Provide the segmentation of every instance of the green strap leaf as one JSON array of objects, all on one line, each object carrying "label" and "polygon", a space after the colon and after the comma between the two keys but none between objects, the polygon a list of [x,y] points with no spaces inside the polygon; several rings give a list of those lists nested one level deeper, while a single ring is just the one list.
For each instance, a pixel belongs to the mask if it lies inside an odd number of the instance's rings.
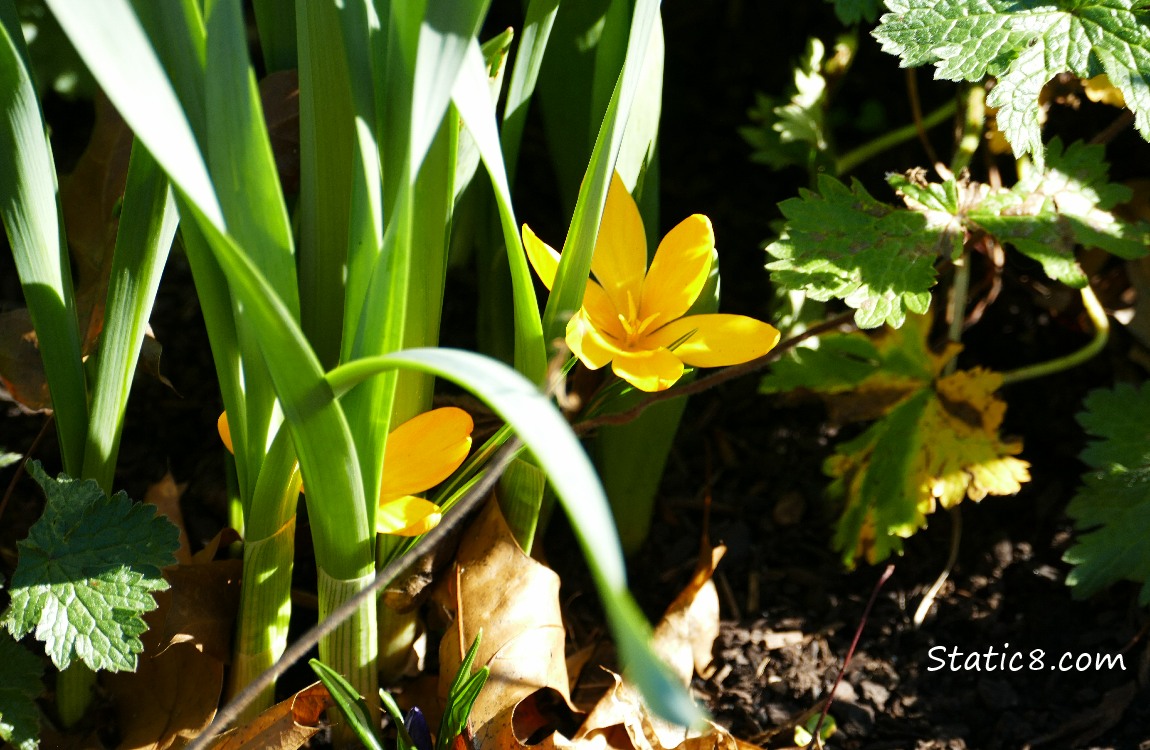
[{"label": "green strap leaf", "polygon": [[56,412],[61,453],[67,470],[77,474],[81,469],[88,415],[85,379],[81,363],[81,339],[77,323],[69,261],[58,220],[55,171],[30,72],[25,65],[23,37],[16,19],[10,0],[3,0],[0,28],[0,215],[7,233],[28,308],[39,337],[39,345]]},{"label": "green strap leaf", "polygon": [[97,376],[92,398],[91,418],[84,458],[83,477],[94,479],[105,491],[111,488],[128,397],[152,308],[178,223],[178,215],[167,179],[146,149],[136,142],[133,147],[111,269],[104,327],[97,356]]},{"label": "green strap leaf", "polygon": [[671,672],[651,650],[650,627],[628,591],[624,561],[605,496],[589,458],[560,412],[535,386],[511,368],[489,357],[462,350],[440,349],[414,349],[383,356],[360,359],[338,367],[326,376],[334,392],[342,393],[368,378],[398,367],[409,367],[444,378],[472,391],[513,428],[549,478],[571,522],[605,608],[611,629],[630,676],[657,714],[688,726],[699,722],[701,712]]},{"label": "green strap leaf", "polygon": [[141,615],[157,607],[151,593],[169,588],[159,569],[176,561],[173,554],[179,543],[179,529],[156,513],[153,505],[135,504],[122,492],[109,498],[94,481],[48,477],[37,461],[29,463],[29,472],[45,491],[47,502],[43,515],[30,529],[28,538],[18,544],[19,562],[11,582],[11,604],[4,623],[17,639],[32,631],[58,668],[63,669],[78,658],[93,670],[134,671],[143,645],[138,637],[147,629]]}]

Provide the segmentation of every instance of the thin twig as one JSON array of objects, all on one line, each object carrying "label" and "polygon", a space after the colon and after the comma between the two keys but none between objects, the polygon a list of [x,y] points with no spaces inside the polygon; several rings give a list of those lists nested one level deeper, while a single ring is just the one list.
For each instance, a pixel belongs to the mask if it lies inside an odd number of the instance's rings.
[{"label": "thin twig", "polygon": [[929,139],[925,125],[919,96],[915,69],[908,68],[905,74],[906,86],[912,112],[912,116],[920,141],[929,160],[937,167],[941,163]]},{"label": "thin twig", "polygon": [[913,619],[916,628],[922,625],[934,604],[938,594],[947,580],[957,561],[962,537],[962,521],[959,506],[954,506],[949,512],[952,522],[951,531],[950,548],[947,561],[944,568],[926,593],[916,609]]},{"label": "thin twig", "polygon": [[31,444],[23,455],[20,465],[8,485],[2,500],[0,500],[0,517],[2,517],[13,493],[19,479],[23,474],[26,466],[31,457],[40,443],[47,433],[49,427],[53,421],[53,417],[50,413],[44,421],[43,425]]},{"label": "thin twig", "polygon": [[1115,137],[1124,130],[1128,128],[1135,119],[1135,115],[1128,109],[1122,112],[1113,122],[1088,141],[1092,145],[1109,143]]},{"label": "thin twig", "polygon": [[861,617],[850,646],[823,708],[818,720],[812,733],[813,737],[807,747],[814,745],[821,747],[820,732],[838,686],[841,681],[858,645],[864,627],[881,588],[894,572],[895,564],[889,564],[873,588],[872,593]]},{"label": "thin twig", "polygon": [[583,435],[600,426],[622,424],[632,421],[650,406],[665,400],[697,394],[739,377],[755,372],[779,358],[783,354],[809,338],[837,329],[852,318],[854,313],[849,311],[818,324],[779,344],[769,352],[760,357],[741,364],[728,367],[710,376],[698,379],[692,383],[681,387],[649,394],[642,402],[625,411],[599,416],[576,423],[573,428],[577,434]]},{"label": "thin twig", "polygon": [[217,715],[209,727],[187,746],[187,750],[206,750],[213,739],[239,717],[242,711],[293,664],[301,659],[323,638],[332,632],[355,613],[363,602],[372,597],[452,533],[456,525],[466,518],[471,510],[483,501],[522,446],[520,441],[513,436],[494,458],[487,472],[454,507],[451,514],[414,544],[407,553],[377,572],[372,583],[339,606],[309,630],[286,650],[280,659],[235,696]]}]

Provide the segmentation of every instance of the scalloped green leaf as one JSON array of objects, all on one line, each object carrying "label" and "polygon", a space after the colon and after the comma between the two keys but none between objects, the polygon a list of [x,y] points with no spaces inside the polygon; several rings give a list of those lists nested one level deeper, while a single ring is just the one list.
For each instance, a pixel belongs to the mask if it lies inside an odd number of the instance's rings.
[{"label": "scalloped green leaf", "polygon": [[785,393],[801,389],[831,393],[852,389],[882,370],[882,362],[878,348],[868,337],[849,334],[834,334],[818,338],[818,348],[797,347],[785,357],[773,364],[770,371],[760,382],[760,393]]},{"label": "scalloped green leaf", "polygon": [[7,633],[0,630],[0,740],[9,743],[17,750],[35,750],[38,746],[39,724],[39,710],[34,701],[43,690],[41,679],[44,666],[39,658],[22,646]]},{"label": "scalloped green leaf", "polygon": [[153,505],[134,504],[122,491],[109,498],[94,481],[49,477],[37,462],[30,462],[28,471],[44,490],[47,500],[43,516],[31,527],[28,537],[17,545],[19,561],[10,583],[11,602],[4,623],[16,639],[30,633],[45,644],[46,653],[61,670],[78,658],[94,670],[133,671],[143,647],[139,637],[147,628],[141,616],[157,606],[151,593],[169,588],[159,569],[176,561],[173,555],[179,544],[178,529],[164,517],[157,517]]},{"label": "scalloped green leaf", "polygon": [[961,251],[962,235],[953,216],[939,211],[916,211],[899,208],[874,199],[856,179],[850,187],[825,174],[818,180],[818,193],[806,190],[779,205],[788,222],[781,237],[765,249],[775,260],[767,265],[773,282],[787,289],[800,290],[819,302],[839,297],[856,310],[855,321],[860,328],[874,328],[886,323],[899,328],[909,312],[922,314],[927,311],[936,277],[934,264],[940,256],[950,257]]},{"label": "scalloped green leaf", "polygon": [[1145,256],[1150,238],[1150,226],[1144,223],[1124,221],[1109,210],[1131,197],[1128,187],[1110,182],[1103,146],[1075,142],[1064,150],[1060,139],[1054,138],[1048,146],[1046,170],[1028,175],[1009,190],[993,193],[967,215],[974,224],[1041,263],[1048,276],[1075,288],[1082,288],[1088,282],[1073,253],[1076,245],[1101,248],[1119,257],[1130,259]]},{"label": "scalloped green leaf", "polygon": [[1150,139],[1150,29],[1147,25],[1146,3],[1139,0],[886,0],[889,9],[874,32],[884,51],[901,57],[903,68],[934,63],[938,79],[979,82],[989,75],[998,79],[986,102],[998,109],[997,122],[1017,154],[1033,153],[1037,164],[1042,167],[1043,153],[1038,112],[1038,95],[1045,83],[1066,70],[1083,79],[1105,73],[1124,96],[1136,119],[1136,127],[1144,138]]},{"label": "scalloped green leaf", "polygon": [[1076,567],[1067,577],[1067,584],[1073,587],[1075,596],[1081,599],[1123,579],[1143,582],[1139,597],[1140,605],[1150,604],[1150,550],[1144,542],[1150,526],[1150,383],[1135,387],[1129,384],[1120,384],[1114,388],[1092,391],[1084,401],[1085,410],[1078,415],[1078,420],[1089,434],[1102,439],[1093,441],[1084,449],[1080,457],[1093,470],[1084,476],[1084,484],[1066,509],[1080,533],[1077,541],[1062,558]]}]

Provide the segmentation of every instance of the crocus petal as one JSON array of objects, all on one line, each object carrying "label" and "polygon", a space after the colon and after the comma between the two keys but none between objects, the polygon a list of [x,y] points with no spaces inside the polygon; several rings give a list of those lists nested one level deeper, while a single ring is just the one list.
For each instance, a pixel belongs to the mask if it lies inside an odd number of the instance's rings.
[{"label": "crocus petal", "polygon": [[620,341],[625,338],[625,333],[619,318],[619,313],[602,288],[596,282],[589,280],[584,295],[581,311],[590,323],[603,334]]},{"label": "crocus petal", "polygon": [[726,314],[705,314],[688,316],[672,322],[645,337],[642,342],[643,347],[659,346],[673,348],[674,355],[689,365],[699,367],[717,367],[742,363],[766,354],[778,343],[780,336],[779,331],[769,324],[746,316]]},{"label": "crocus petal", "polygon": [[581,310],[568,321],[565,338],[566,344],[585,366],[593,370],[597,370],[610,362],[621,351],[618,346],[600,332],[588,318],[585,310]]},{"label": "crocus petal", "polygon": [[[645,232],[637,206],[617,173],[612,178],[592,260],[592,271],[619,312],[629,317],[638,311],[647,264]],[[633,314],[630,305],[634,306]]]},{"label": "crocus petal", "polygon": [[425,533],[435,527],[442,518],[441,507],[422,498],[406,495],[381,504],[376,512],[376,529],[377,533],[399,536],[417,536]]},{"label": "crocus petal", "polygon": [[217,421],[217,427],[220,438],[228,451],[234,455],[234,449],[230,433],[230,428],[226,412],[222,412]]},{"label": "crocus petal", "polygon": [[638,351],[624,351],[612,359],[612,370],[618,376],[640,390],[648,392],[662,391],[670,387],[681,378],[684,370],[683,363],[671,352],[666,349],[660,348]]},{"label": "crocus petal", "polygon": [[642,320],[658,313],[662,322],[671,321],[685,314],[698,297],[707,281],[713,258],[715,239],[710,219],[700,213],[687,218],[671,230],[660,243],[644,282],[638,319]]},{"label": "crocus petal", "polygon": [[547,289],[551,289],[556,275],[560,257],[559,253],[537,237],[528,225],[524,224],[522,228],[522,237],[526,253],[529,261],[539,278]]},{"label": "crocus petal", "polygon": [[423,492],[442,482],[462,464],[468,454],[471,444],[472,419],[464,410],[453,407],[444,407],[427,412],[407,421],[389,434],[386,447],[380,497],[381,506],[397,497]]}]

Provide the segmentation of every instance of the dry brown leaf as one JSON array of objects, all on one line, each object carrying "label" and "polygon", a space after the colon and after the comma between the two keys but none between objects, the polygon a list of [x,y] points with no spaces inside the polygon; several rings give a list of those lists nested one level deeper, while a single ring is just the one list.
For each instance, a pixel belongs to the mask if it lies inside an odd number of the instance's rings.
[{"label": "dry brown leaf", "polygon": [[171,585],[166,615],[156,629],[156,639],[161,649],[180,643],[191,643],[206,655],[223,662],[229,658],[231,639],[239,604],[239,587],[242,570],[242,560],[221,560],[200,564],[181,565],[165,570],[165,576]]},{"label": "dry brown leaf", "polygon": [[[224,664],[228,657],[238,603],[238,591],[242,562],[238,560],[212,561],[222,539],[222,533],[198,555],[189,557],[189,563],[169,567],[163,571],[171,587],[156,594],[157,608],[144,617],[149,629],[142,638],[145,648],[135,673],[104,674],[103,683],[114,699],[122,733],[121,750],[164,750],[182,747],[206,728],[216,712],[223,686]],[[147,493],[151,501],[171,502],[178,489],[173,486]]]},{"label": "dry brown leaf", "polygon": [[[654,631],[653,648],[671,667],[685,686],[689,684],[693,673],[706,674],[710,669],[713,645],[719,631],[719,600],[712,576],[726,549],[721,546],[705,551],[688,586],[677,596]],[[692,750],[699,742],[725,744],[730,736],[719,728],[705,734],[672,724],[648,712],[637,690],[616,675],[616,684],[592,711],[574,738],[576,742],[593,739],[620,750]]]},{"label": "dry brown leaf", "polygon": [[495,502],[491,501],[468,532],[457,553],[458,593],[447,597],[449,609],[454,609],[453,602],[459,600],[462,611],[442,640],[440,650],[440,698],[444,697],[460,665],[463,652],[481,629],[483,634],[475,666],[489,666],[491,673],[472,710],[471,721],[475,748],[520,748],[529,738],[536,741],[547,731],[538,718],[548,713],[542,707],[548,701],[569,707],[569,690],[565,656],[565,633],[559,605],[559,578],[554,572],[525,555],[512,536]]},{"label": "dry brown leaf", "polygon": [[159,514],[166,516],[179,530],[179,547],[174,554],[178,564],[187,564],[191,562],[192,556],[179,500],[187,485],[176,483],[172,474],[168,471],[159,481],[149,486],[145,493],[143,502],[155,505]]},{"label": "dry brown leaf", "polygon": [[26,308],[19,308],[0,314],[0,382],[7,391],[10,398],[31,411],[39,411],[51,408],[51,400],[36,337],[29,312]]},{"label": "dry brown leaf", "polygon": [[154,656],[141,656],[136,673],[123,672],[107,675],[103,682],[114,699],[122,736],[120,750],[164,750],[183,747],[207,728],[215,714],[223,685],[224,666],[220,660],[204,654],[192,643],[179,643]]},{"label": "dry brown leaf", "polygon": [[335,705],[326,688],[320,683],[315,683],[288,699],[266,710],[248,725],[231,730],[217,739],[211,750],[293,750],[300,747],[319,731],[319,722],[325,711]]}]

